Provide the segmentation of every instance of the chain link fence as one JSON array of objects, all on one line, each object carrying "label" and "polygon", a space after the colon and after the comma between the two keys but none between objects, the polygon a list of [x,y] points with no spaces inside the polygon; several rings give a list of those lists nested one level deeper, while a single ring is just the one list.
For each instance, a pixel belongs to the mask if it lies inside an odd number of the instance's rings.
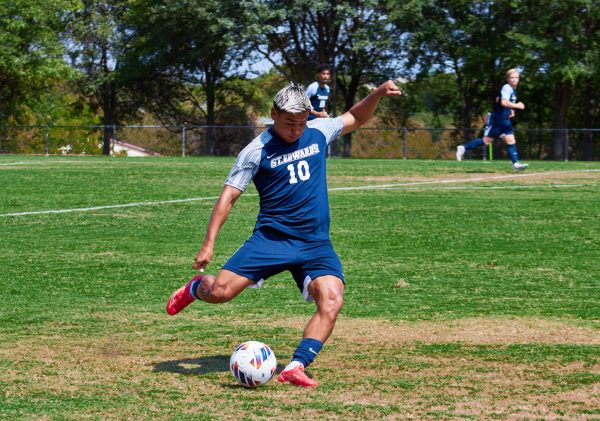
[{"label": "chain link fence", "polygon": [[[0,126],[0,153],[21,154],[72,155],[102,155],[103,138],[110,138],[110,154],[122,156],[235,156],[255,137],[268,127],[231,125],[227,126],[6,126]],[[481,135],[481,130],[422,128],[362,128],[351,134],[341,137],[331,144],[328,151],[331,156],[366,158],[411,159],[454,159],[456,146],[476,136]],[[524,159],[545,160],[600,160],[600,129],[515,129],[520,158]],[[479,159],[508,159],[504,143],[497,139],[491,148],[479,148],[466,158]]]}]

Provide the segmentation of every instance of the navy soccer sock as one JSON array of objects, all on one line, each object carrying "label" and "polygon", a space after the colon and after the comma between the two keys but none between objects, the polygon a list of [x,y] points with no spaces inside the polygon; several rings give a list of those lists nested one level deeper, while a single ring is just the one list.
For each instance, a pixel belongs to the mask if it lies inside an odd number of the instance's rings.
[{"label": "navy soccer sock", "polygon": [[473,149],[477,147],[482,146],[485,144],[482,138],[478,138],[471,140],[471,141],[464,145],[466,151]]},{"label": "navy soccer sock", "polygon": [[200,299],[197,295],[196,293],[197,289],[200,284],[202,280],[202,278],[201,278],[192,282],[189,288],[189,293],[193,298],[198,300]]},{"label": "navy soccer sock", "polygon": [[318,340],[310,338],[305,338],[301,340],[293,355],[292,361],[297,361],[301,363],[305,367],[312,363],[315,358],[323,346],[322,342]]},{"label": "navy soccer sock", "polygon": [[518,162],[518,154],[516,144],[510,144],[508,145],[507,146],[507,150],[509,155],[511,159],[513,164]]}]

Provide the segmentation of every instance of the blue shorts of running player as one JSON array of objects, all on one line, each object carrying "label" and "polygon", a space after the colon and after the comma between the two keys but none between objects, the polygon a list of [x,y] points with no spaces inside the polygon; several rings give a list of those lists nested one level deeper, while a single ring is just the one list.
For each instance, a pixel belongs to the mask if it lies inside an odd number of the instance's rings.
[{"label": "blue shorts of running player", "polygon": [[314,301],[308,291],[308,285],[319,276],[332,275],[344,280],[340,258],[335,252],[330,240],[311,241],[283,236],[276,231],[264,229],[254,231],[252,235],[230,258],[222,268],[248,278],[256,284],[251,287],[260,287],[266,279],[287,270],[291,273],[301,293],[306,301]]},{"label": "blue shorts of running player", "polygon": [[492,138],[497,138],[503,135],[512,135],[514,132],[512,125],[509,119],[504,119],[499,125],[496,121],[490,126],[486,127],[484,131],[484,136]]}]

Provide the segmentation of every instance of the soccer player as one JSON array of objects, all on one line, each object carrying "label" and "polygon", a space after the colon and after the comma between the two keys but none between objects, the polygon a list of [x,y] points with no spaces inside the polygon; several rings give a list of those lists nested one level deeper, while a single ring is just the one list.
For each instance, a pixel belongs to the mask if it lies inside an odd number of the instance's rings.
[{"label": "soccer player", "polygon": [[290,363],[279,375],[278,381],[306,387],[315,387],[318,383],[306,375],[304,370],[315,358],[331,334],[343,304],[344,280],[341,263],[331,244],[329,234],[330,219],[326,175],[326,148],[331,141],[360,127],[372,117],[381,97],[401,95],[400,89],[391,81],[386,81],[338,118],[319,118],[307,123],[311,104],[302,86],[290,83],[276,94],[271,112],[274,125],[258,136],[241,151],[226,180],[224,188],[213,209],[202,245],[192,266],[202,272],[213,258],[214,246],[219,232],[236,201],[252,180],[258,192],[260,208],[253,234],[228,260],[218,275],[198,274],[172,294],[167,304],[167,314],[174,315],[197,299],[210,303],[228,302],[248,287],[258,287],[268,278],[286,270],[290,272],[305,300],[315,302],[316,310],[306,326]]},{"label": "soccer player", "polygon": [[515,137],[512,125],[510,119],[514,116],[517,109],[523,110],[526,106],[521,102],[517,102],[516,89],[519,82],[520,75],[518,69],[511,69],[506,72],[507,83],[502,88],[499,97],[495,100],[493,112],[489,115],[485,129],[483,138],[476,138],[464,145],[458,145],[456,153],[456,158],[459,162],[463,159],[465,152],[480,146],[487,145],[491,143],[495,137],[499,137],[503,139],[507,146],[507,150],[513,165],[513,171],[517,173],[528,168],[528,164],[523,164],[519,163]]},{"label": "soccer player", "polygon": [[331,73],[330,66],[327,64],[320,64],[317,68],[318,80],[310,84],[307,88],[306,93],[311,103],[312,108],[310,110],[308,119],[312,120],[316,118],[325,118],[329,116],[326,110],[327,102],[329,97],[330,89],[328,82],[330,81]]}]

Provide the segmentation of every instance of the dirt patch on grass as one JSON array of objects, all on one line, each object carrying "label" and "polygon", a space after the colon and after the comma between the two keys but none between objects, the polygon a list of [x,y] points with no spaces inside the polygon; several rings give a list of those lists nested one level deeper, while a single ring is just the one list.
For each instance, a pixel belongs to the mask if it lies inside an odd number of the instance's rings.
[{"label": "dirt patch on grass", "polygon": [[[258,390],[247,390],[237,385],[227,369],[231,345],[221,332],[239,332],[256,325],[254,320],[230,320],[205,317],[170,319],[158,314],[137,315],[134,321],[130,315],[106,315],[107,333],[90,338],[71,334],[23,338],[0,348],[0,359],[8,368],[0,373],[5,400],[26,402],[43,399],[46,408],[54,408],[52,413],[67,416],[73,405],[79,405],[78,413],[82,418],[125,419],[164,419],[190,417],[220,419],[289,419],[290,412],[300,408],[314,419],[437,419],[477,418],[516,419],[539,418],[584,419],[600,407],[600,387],[595,373],[600,372],[600,362],[575,358],[567,364],[553,358],[530,359],[518,355],[507,358],[485,353],[489,345],[530,344],[567,344],[600,345],[598,330],[568,322],[537,319],[472,319],[432,322],[413,322],[340,318],[332,337],[308,372],[323,384],[312,391],[274,382]],[[300,337],[307,318],[295,317],[270,321],[265,327],[285,328],[277,332],[279,369],[285,365]],[[205,332],[204,340],[189,339],[191,325]],[[33,405],[30,414],[32,418],[45,417]]]},{"label": "dirt patch on grass", "polygon": [[[349,342],[356,341],[375,344],[407,344],[412,342],[431,343],[449,343],[458,342],[471,345],[509,344],[525,344],[530,343],[553,344],[575,344],[600,345],[600,330],[589,327],[578,326],[559,321],[530,318],[503,319],[499,318],[475,318],[436,322],[391,322],[384,320],[351,319],[340,317],[337,323],[332,339],[343,338]],[[278,319],[277,324],[299,329],[303,329],[308,319]]]},{"label": "dirt patch on grass", "polygon": [[551,182],[594,182],[600,180],[600,172],[573,172],[549,171],[547,172],[529,172],[517,174],[513,174],[505,172],[492,172],[478,173],[436,174],[428,177],[418,175],[354,177],[355,176],[341,176],[331,177],[331,183],[333,187],[344,184],[372,185],[385,184],[401,184],[411,185],[445,183],[443,184],[474,182],[497,182],[495,181],[513,182],[517,181],[521,184],[535,184]]}]

